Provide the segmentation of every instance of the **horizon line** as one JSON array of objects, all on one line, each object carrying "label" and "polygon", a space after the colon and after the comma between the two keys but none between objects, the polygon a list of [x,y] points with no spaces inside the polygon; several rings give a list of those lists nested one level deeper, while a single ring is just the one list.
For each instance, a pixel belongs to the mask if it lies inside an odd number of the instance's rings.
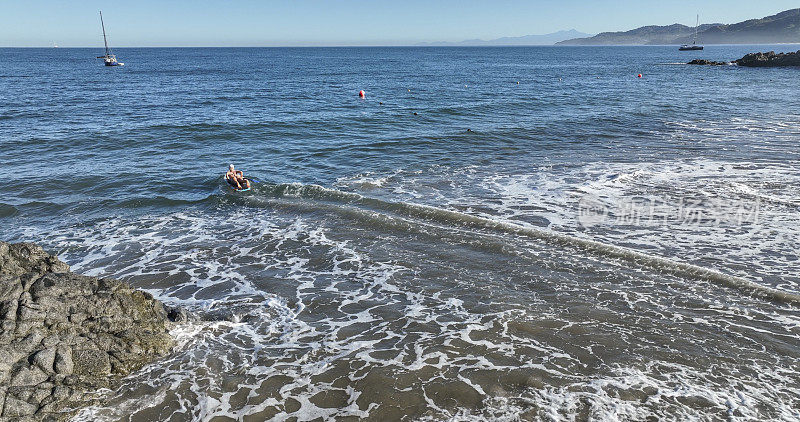
[{"label": "horizon line", "polygon": [[[218,46],[189,46],[183,45],[161,46],[135,46],[113,47],[113,49],[180,48],[406,48],[410,47],[419,48],[470,48],[543,47],[625,47],[660,47],[680,45],[681,44],[614,44],[580,45],[536,44],[460,45],[433,45],[427,43],[407,44],[363,45],[354,44],[338,45],[244,45]],[[1,49],[103,49],[103,46],[55,46],[0,46]],[[786,43],[760,43],[728,44],[705,44],[709,46],[788,45],[800,45],[800,42],[790,42]]]}]

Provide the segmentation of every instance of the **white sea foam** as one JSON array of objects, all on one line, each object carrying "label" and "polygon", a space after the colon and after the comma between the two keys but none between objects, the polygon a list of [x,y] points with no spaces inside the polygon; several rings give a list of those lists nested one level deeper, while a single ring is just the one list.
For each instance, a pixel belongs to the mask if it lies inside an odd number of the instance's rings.
[{"label": "white sea foam", "polygon": [[[746,164],[711,160],[692,160],[683,162],[621,163],[592,163],[576,167],[533,169],[525,174],[484,172],[468,169],[426,174],[424,184],[411,174],[385,187],[392,196],[425,203],[447,204],[448,208],[491,219],[536,227],[546,226],[553,231],[654,253],[680,261],[698,262],[746,278],[753,278],[770,286],[800,293],[800,280],[795,276],[800,268],[794,252],[800,248],[800,213],[800,193],[794,187],[800,185],[800,177],[794,166],[783,163]],[[456,187],[443,189],[432,193],[426,188],[420,193],[406,194],[421,185],[437,185],[429,180],[443,177],[462,180]],[[588,201],[596,205],[602,213],[586,228],[582,206]]]},{"label": "white sea foam", "polygon": [[[469,169],[457,176],[481,188],[482,199],[449,196],[460,186],[450,180],[416,185],[413,174],[402,173],[369,192],[408,190],[446,204],[449,209],[389,201],[302,185],[289,186],[286,197],[244,199],[253,206],[237,210],[187,211],[135,219],[117,218],[31,235],[63,248],[61,256],[80,272],[124,278],[169,303],[186,306],[201,316],[201,321],[181,325],[173,331],[180,344],[174,355],[129,377],[118,391],[104,393],[108,404],[83,410],[77,420],[110,420],[130,418],[212,420],[215,416],[310,420],[318,418],[381,418],[394,406],[430,420],[546,420],[690,418],[698,414],[744,420],[771,417],[788,421],[798,417],[797,354],[775,355],[777,344],[796,344],[800,322],[797,311],[698,282],[703,279],[744,282],[745,290],[765,287],[750,277],[775,263],[742,270],[735,266],[744,255],[722,256],[712,265],[742,275],[734,277],[658,256],[685,257],[695,250],[726,247],[725,231],[691,228],[672,234],[662,226],[630,227],[636,238],[613,226],[582,232],[573,213],[575,198],[589,193],[605,200],[657,194],[658,189],[697,195],[700,191],[755,196],[741,186],[758,186],[752,179],[775,174],[770,167],[740,169],[733,163],[696,161],[691,163],[597,164],[516,178]],[[757,239],[761,230],[794,218],[783,201],[771,201],[760,227],[741,232],[741,241]],[[475,256],[441,261],[435,255],[451,248],[494,240],[503,246]],[[788,189],[774,181],[757,192],[778,198],[791,197]],[[482,267],[493,268],[494,261],[509,261],[502,278],[481,273]],[[792,244],[791,233],[769,246],[780,252]],[[420,248],[419,244],[446,235],[449,239]],[[683,356],[708,356],[694,363]],[[765,250],[745,252],[763,258]],[[326,219],[310,219],[322,211]]]}]

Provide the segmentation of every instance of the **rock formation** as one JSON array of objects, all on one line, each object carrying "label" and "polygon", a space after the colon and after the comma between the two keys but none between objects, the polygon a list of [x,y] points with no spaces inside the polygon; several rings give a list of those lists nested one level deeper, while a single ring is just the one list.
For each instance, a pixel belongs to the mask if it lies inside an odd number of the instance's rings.
[{"label": "rock formation", "polygon": [[181,312],[170,312],[149,294],[132,289],[129,285],[115,280],[77,275],[69,272],[69,266],[32,244],[10,244],[0,241],[0,390],[0,420],[57,421],[67,419],[78,408],[97,403],[96,391],[101,388],[114,388],[120,378],[171,351],[174,342],[168,333],[170,322],[168,314],[177,315]]},{"label": "rock formation", "polygon": [[735,64],[747,67],[781,67],[800,66],[800,51],[789,53],[777,53],[772,51],[765,53],[750,53],[739,59],[732,62],[720,62],[701,59],[696,59],[686,64],[693,65],[708,65],[717,66]]},{"label": "rock formation", "polygon": [[696,59],[686,64],[693,65],[703,65],[720,66],[733,64],[730,62],[723,62],[713,61],[702,59]]},{"label": "rock formation", "polygon": [[773,51],[765,53],[751,53],[744,56],[743,58],[736,60],[736,63],[741,66],[754,67],[777,67],[800,66],[800,51],[789,53],[776,53]]}]

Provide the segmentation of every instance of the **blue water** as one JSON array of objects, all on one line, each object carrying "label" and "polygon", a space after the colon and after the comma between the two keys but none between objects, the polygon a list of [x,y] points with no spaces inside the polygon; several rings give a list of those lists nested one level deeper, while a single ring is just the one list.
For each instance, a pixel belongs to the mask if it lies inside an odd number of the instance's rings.
[{"label": "blue water", "polygon": [[[678,52],[676,47],[342,48],[152,48],[115,50],[124,67],[105,68],[96,49],[0,49],[0,230],[2,241],[37,241],[84,274],[115,276],[201,314],[232,313],[219,323],[182,327],[183,344],[170,360],[131,377],[123,389],[108,393],[107,405],[87,410],[83,418],[116,420],[128,414],[151,420],[231,418],[340,417],[434,419],[555,418],[680,418],[799,419],[800,313],[792,302],[800,293],[800,190],[800,70],[686,66],[690,59],[732,60],[754,51],[795,51],[799,46],[709,46],[703,52]],[[258,181],[250,193],[234,193],[221,178],[230,162]],[[169,394],[152,396],[166,378],[177,386]],[[685,269],[684,263],[720,275],[709,278]]]},{"label": "blue water", "polygon": [[[2,191],[6,203],[15,206],[37,201],[75,206],[107,199],[109,204],[132,199],[146,200],[155,196],[194,200],[206,197],[214,179],[229,162],[237,162],[251,172],[275,181],[329,184],[338,178],[360,173],[425,168],[433,164],[460,166],[487,162],[501,167],[529,160],[565,162],[601,160],[627,161],[708,156],[750,160],[774,158],[774,152],[753,151],[751,138],[725,145],[703,139],[674,139],[666,121],[716,120],[722,117],[771,121],[790,120],[798,114],[797,71],[692,67],[669,65],[696,57],[719,59],[738,57],[756,47],[710,47],[704,52],[678,53],[670,47],[586,48],[188,49],[119,49],[125,67],[109,69],[98,65],[93,49],[2,49],[2,157],[12,178]],[[797,149],[786,145],[787,158],[796,158]],[[367,101],[356,98],[360,89],[367,90]]]}]

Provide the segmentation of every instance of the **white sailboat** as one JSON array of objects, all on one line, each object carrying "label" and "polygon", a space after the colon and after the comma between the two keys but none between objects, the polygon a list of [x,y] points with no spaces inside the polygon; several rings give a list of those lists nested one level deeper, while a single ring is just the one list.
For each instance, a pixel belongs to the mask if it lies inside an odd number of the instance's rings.
[{"label": "white sailboat", "polygon": [[705,48],[701,45],[697,45],[698,30],[699,24],[699,13],[697,16],[697,20],[693,42],[691,45],[687,44],[682,45],[679,49],[681,51],[693,51],[702,50]]},{"label": "white sailboat", "polygon": [[102,14],[101,10],[100,13],[101,25],[103,32],[105,48],[105,56],[99,56],[96,58],[103,58],[105,66],[123,66],[125,63],[118,62],[117,58],[112,52],[108,45]]}]

